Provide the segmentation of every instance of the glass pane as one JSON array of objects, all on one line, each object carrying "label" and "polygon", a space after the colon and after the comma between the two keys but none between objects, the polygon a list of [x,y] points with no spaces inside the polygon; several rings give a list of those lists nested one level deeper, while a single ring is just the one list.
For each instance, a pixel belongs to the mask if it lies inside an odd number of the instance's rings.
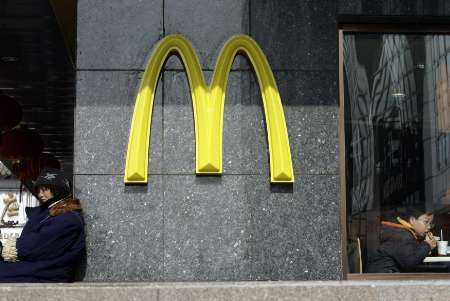
[{"label": "glass pane", "polygon": [[[71,17],[75,15],[76,1],[67,1],[60,7],[52,4],[60,1],[1,1],[2,25],[0,29],[1,42],[0,47],[0,242],[5,245],[5,239],[11,236],[19,236],[27,220],[25,208],[41,205],[32,193],[37,194],[33,187],[33,182],[44,168],[59,168],[70,179],[73,173],[74,115],[76,70],[67,45],[73,44],[70,38],[76,36],[70,34]],[[34,239],[40,230],[33,229]],[[65,24],[60,24],[62,17]],[[2,275],[3,280],[8,276]]]},{"label": "glass pane", "polygon": [[7,238],[14,237],[19,237],[27,220],[25,209],[27,207],[34,207],[38,205],[38,201],[25,185],[13,173],[4,163],[4,162],[0,160],[0,242],[5,243]]},{"label": "glass pane", "polygon": [[350,273],[367,272],[449,272],[450,263],[445,256],[438,256],[436,245],[440,245],[442,255],[446,254],[445,243],[436,240],[448,241],[450,237],[450,116],[449,82],[450,66],[450,35],[422,34],[406,34],[352,33],[344,35],[343,47],[345,91],[345,128],[347,195],[347,222],[349,269]]}]

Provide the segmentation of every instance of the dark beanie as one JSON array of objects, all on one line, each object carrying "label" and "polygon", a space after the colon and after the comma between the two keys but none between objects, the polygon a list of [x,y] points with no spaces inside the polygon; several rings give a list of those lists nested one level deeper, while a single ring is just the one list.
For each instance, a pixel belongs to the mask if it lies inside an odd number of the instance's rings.
[{"label": "dark beanie", "polygon": [[54,189],[54,199],[61,199],[70,195],[70,182],[63,174],[60,170],[53,168],[44,168],[34,183],[33,187],[36,193],[40,186],[45,186]]}]

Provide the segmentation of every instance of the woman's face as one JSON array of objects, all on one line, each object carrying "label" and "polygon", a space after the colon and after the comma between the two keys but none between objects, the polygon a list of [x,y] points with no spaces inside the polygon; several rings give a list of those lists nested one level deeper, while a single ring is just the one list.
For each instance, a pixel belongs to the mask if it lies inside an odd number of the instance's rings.
[{"label": "woman's face", "polygon": [[419,218],[411,217],[409,221],[413,228],[416,233],[420,236],[425,236],[425,232],[426,233],[430,231],[432,227],[433,215],[432,215],[423,214],[418,217]]},{"label": "woman's face", "polygon": [[48,187],[42,186],[40,187],[39,188],[38,197],[41,203],[45,203],[46,202],[50,199],[54,197],[53,193],[51,191]]}]

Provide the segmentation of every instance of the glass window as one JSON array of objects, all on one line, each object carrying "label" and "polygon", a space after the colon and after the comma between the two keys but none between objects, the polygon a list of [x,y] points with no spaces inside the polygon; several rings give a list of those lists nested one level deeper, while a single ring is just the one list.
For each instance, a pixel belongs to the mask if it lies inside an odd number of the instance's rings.
[{"label": "glass window", "polygon": [[385,273],[450,272],[450,257],[437,255],[447,255],[446,241],[450,240],[450,87],[450,34],[376,33],[344,32],[342,43],[343,80],[345,145],[347,253],[348,257],[348,269],[350,273]]},{"label": "glass window", "polygon": [[0,29],[1,42],[0,47],[0,242],[5,243],[6,238],[19,235],[27,219],[24,208],[36,206],[40,204],[33,194],[33,182],[44,168],[57,168],[63,171],[68,178],[72,178],[73,170],[75,82],[75,67],[73,63],[73,48],[67,47],[75,44],[75,13],[76,1],[64,1],[64,5],[58,5],[59,1],[2,1],[2,25]]}]

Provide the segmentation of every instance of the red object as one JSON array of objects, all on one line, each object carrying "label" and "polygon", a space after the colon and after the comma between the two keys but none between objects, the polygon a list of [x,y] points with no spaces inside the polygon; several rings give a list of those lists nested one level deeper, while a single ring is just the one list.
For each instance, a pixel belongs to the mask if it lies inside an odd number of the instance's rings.
[{"label": "red object", "polygon": [[20,105],[12,98],[4,94],[0,94],[0,131],[10,129],[16,126],[21,121],[22,117],[22,110]]},{"label": "red object", "polygon": [[13,162],[12,169],[13,173],[22,181],[29,180],[36,180],[43,168],[53,168],[60,169],[60,163],[58,159],[51,154],[45,153],[41,153],[38,157],[31,159],[27,159],[17,160]]},{"label": "red object", "polygon": [[12,172],[22,181],[31,180],[35,180],[39,174],[39,172],[35,167],[32,159],[21,159],[23,160],[18,160],[13,163],[12,168]]},{"label": "red object", "polygon": [[6,131],[1,135],[0,154],[3,158],[12,160],[17,159],[30,159],[38,156],[42,152],[43,148],[43,142],[41,138],[37,132],[24,128],[16,128],[11,130]]}]

